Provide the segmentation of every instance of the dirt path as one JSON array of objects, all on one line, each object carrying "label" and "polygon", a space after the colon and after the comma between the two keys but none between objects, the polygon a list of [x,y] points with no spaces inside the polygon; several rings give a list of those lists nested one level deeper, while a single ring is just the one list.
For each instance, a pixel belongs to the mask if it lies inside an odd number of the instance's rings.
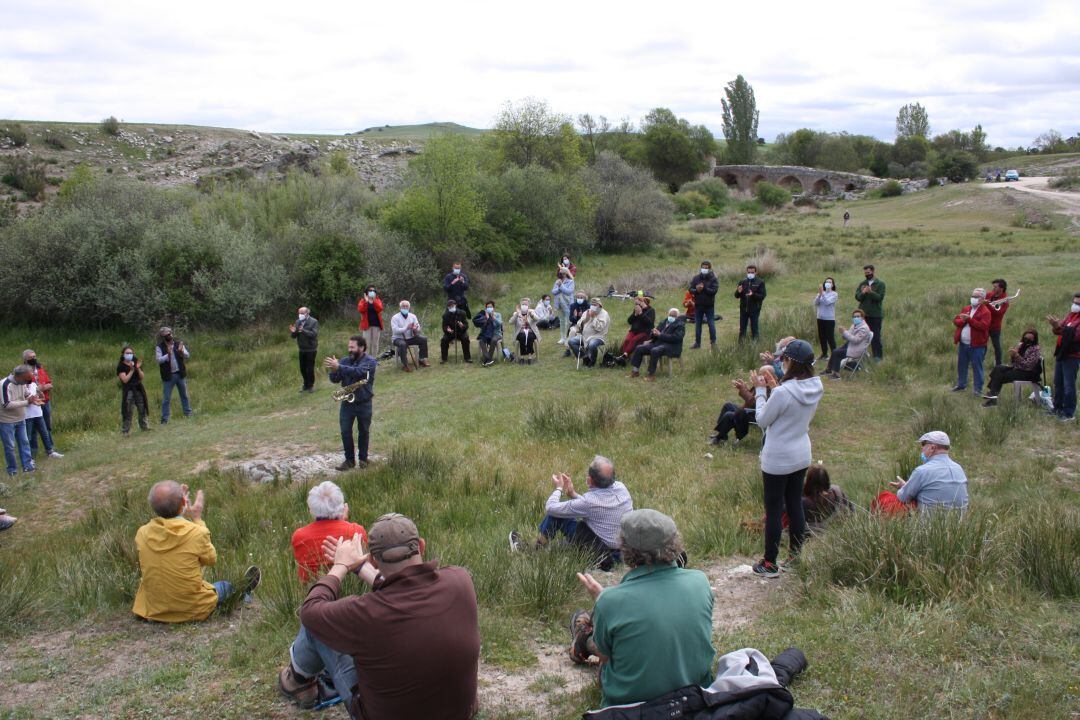
[{"label": "dirt path", "polygon": [[1018,182],[1000,183],[980,183],[980,187],[991,190],[1011,188],[1030,195],[1053,202],[1060,210],[1064,214],[1071,218],[1073,227],[1080,227],[1080,193],[1053,190],[1049,188],[1048,184],[1051,178],[1047,177],[1022,177]]}]

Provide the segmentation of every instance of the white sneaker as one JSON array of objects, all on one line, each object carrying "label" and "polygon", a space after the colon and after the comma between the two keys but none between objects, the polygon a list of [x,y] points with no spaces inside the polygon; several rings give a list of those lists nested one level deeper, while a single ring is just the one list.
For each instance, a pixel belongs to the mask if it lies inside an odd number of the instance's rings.
[{"label": "white sneaker", "polygon": [[565,340],[561,338],[557,341],[557,345],[563,345],[565,344]]},{"label": "white sneaker", "polygon": [[60,458],[64,457],[64,455],[55,450],[49,453],[49,457],[54,458]]}]

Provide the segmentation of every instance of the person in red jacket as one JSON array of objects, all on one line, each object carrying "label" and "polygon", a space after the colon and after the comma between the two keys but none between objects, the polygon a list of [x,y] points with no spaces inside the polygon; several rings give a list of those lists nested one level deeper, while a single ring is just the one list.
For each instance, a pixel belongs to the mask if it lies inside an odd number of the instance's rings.
[{"label": "person in red jacket", "polygon": [[363,526],[348,521],[349,508],[342,491],[336,484],[330,481],[325,481],[309,489],[307,500],[308,507],[314,521],[294,531],[291,540],[300,581],[305,583],[320,577],[327,568],[322,547],[324,540],[328,537],[338,538],[343,537],[350,538],[357,533],[366,540],[367,534]]},{"label": "person in red jacket", "polygon": [[356,306],[360,317],[359,329],[367,342],[367,352],[374,357],[378,357],[380,336],[384,326],[382,318],[383,304],[374,285],[369,285]]},{"label": "person in red jacket", "polygon": [[1002,364],[1003,353],[1000,338],[1004,316],[1009,307],[1009,302],[1003,302],[996,306],[990,303],[1007,298],[1007,284],[1005,280],[1000,278],[992,281],[992,291],[986,299],[988,308],[991,314],[991,322],[989,330],[989,339],[994,349],[995,361],[995,367]]},{"label": "person in red jacket", "polygon": [[986,302],[986,294],[984,288],[975,288],[972,293],[970,304],[954,317],[953,323],[956,327],[954,335],[954,343],[958,346],[957,382],[951,391],[960,392],[967,388],[968,365],[972,366],[974,382],[974,393],[981,397],[984,374],[983,366],[989,337],[991,314]]}]

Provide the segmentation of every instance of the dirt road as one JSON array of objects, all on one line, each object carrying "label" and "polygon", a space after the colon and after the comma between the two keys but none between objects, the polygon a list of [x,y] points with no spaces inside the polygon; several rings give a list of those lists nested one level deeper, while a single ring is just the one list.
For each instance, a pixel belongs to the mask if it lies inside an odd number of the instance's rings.
[{"label": "dirt road", "polygon": [[1011,188],[1044,199],[1054,202],[1060,208],[1061,212],[1073,218],[1074,225],[1080,223],[1080,193],[1053,190],[1048,187],[1049,177],[1022,177],[1018,182],[1000,183],[981,183],[980,187],[985,189],[996,190]]}]

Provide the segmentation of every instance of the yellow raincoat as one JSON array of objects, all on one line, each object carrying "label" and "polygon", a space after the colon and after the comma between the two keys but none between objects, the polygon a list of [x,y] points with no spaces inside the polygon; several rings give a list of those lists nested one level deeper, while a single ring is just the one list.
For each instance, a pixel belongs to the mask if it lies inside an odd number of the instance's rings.
[{"label": "yellow raincoat", "polygon": [[137,531],[135,540],[141,569],[141,577],[133,608],[135,614],[146,619],[168,623],[205,620],[217,606],[218,596],[214,586],[204,580],[201,567],[215,565],[217,557],[208,529],[202,520],[190,521],[183,517],[171,518],[155,517]]}]

